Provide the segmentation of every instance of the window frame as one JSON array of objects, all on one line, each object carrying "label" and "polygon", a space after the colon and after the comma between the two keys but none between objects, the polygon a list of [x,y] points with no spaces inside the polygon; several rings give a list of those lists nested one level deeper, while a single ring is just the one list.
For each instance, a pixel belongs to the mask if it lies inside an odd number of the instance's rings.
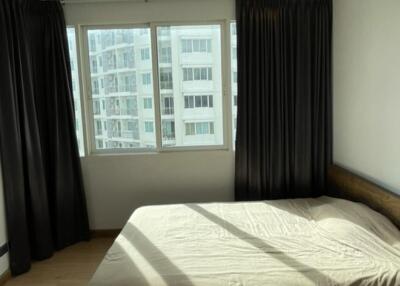
[{"label": "window frame", "polygon": [[[81,92],[80,100],[81,100],[82,125],[84,136],[84,144],[85,156],[92,156],[101,155],[157,153],[185,151],[195,151],[232,150],[232,112],[231,75],[231,65],[230,61],[231,53],[230,37],[231,19],[222,19],[224,20],[189,21],[175,22],[177,21],[128,23],[120,24],[94,24],[72,25],[66,26],[75,28],[77,48],[80,90]],[[222,138],[223,142],[219,145],[175,146],[162,146],[161,94],[160,89],[161,85],[159,76],[160,70],[158,51],[158,45],[157,28],[176,26],[196,26],[199,25],[218,25],[220,28],[220,46],[221,60],[220,64],[221,80],[221,86]],[[90,56],[88,31],[99,29],[134,29],[136,28],[149,28],[150,36],[150,60],[152,64],[152,76],[154,119],[155,147],[151,148],[146,147],[142,148],[130,148],[96,149],[96,142],[92,99],[90,63]],[[213,98],[213,104],[215,108],[215,101]],[[214,125],[214,135],[215,133],[215,123]]]}]

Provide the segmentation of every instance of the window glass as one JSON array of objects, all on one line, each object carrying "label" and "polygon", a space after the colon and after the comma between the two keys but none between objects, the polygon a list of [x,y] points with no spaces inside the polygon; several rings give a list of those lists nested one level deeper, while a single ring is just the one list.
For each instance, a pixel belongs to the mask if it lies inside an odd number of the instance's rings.
[{"label": "window glass", "polygon": [[[95,134],[94,140],[96,149],[135,148],[155,148],[156,142],[154,128],[154,121],[152,75],[151,46],[150,28],[115,29],[88,29],[89,51],[89,58],[95,60],[90,66],[90,73],[92,86],[90,96],[93,103],[93,118]],[[142,60],[135,61],[135,54]],[[103,109],[100,108],[100,101],[103,101]]]},{"label": "window glass", "polygon": [[152,121],[145,121],[145,132],[150,133],[154,132],[154,125]]},{"label": "window glass", "polygon": [[144,103],[144,109],[152,109],[152,98],[145,98],[143,99]]},{"label": "window glass", "polygon": [[162,146],[186,146],[223,145],[222,87],[221,70],[221,29],[219,25],[191,25],[184,26],[157,27],[158,47],[159,82],[161,101],[161,116]]},{"label": "window glass", "polygon": [[232,84],[231,82],[232,90],[232,124],[233,128],[232,132],[233,140],[233,146],[235,146],[236,136],[236,132],[237,110],[237,96],[238,92],[237,83],[237,44],[236,27],[236,23],[231,23],[230,27],[231,33],[231,72]]},{"label": "window glass", "polygon": [[75,112],[75,124],[76,134],[79,151],[80,156],[84,156],[84,144],[83,140],[82,117],[80,96],[79,73],[78,68],[77,58],[76,41],[75,28],[69,27],[67,29],[68,46],[69,50],[71,68],[72,88]]}]

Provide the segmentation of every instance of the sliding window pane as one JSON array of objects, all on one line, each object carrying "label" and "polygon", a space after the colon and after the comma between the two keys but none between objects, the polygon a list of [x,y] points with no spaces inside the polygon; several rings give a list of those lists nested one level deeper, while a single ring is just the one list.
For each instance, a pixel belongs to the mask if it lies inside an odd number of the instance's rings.
[{"label": "sliding window pane", "polygon": [[95,129],[93,141],[97,149],[121,149],[156,148],[156,140],[154,128],[150,127],[154,121],[153,90],[150,28],[132,28],[130,29],[89,29],[88,34],[91,86],[92,114],[91,114]]},{"label": "sliding window pane", "polygon": [[82,117],[80,95],[79,74],[78,69],[76,43],[76,39],[75,28],[69,27],[68,26],[67,31],[68,43],[71,69],[72,85],[73,96],[75,111],[75,124],[76,134],[79,150],[80,156],[84,156],[83,128],[82,123]]},{"label": "sliding window pane", "polygon": [[[192,146],[223,145],[222,89],[221,68],[221,25],[191,25],[189,26],[179,26],[157,27],[158,47],[158,60],[160,80],[159,85],[160,89],[162,138],[162,146]],[[166,28],[170,33],[165,34]]]},{"label": "sliding window pane", "polygon": [[236,28],[236,24],[237,23],[233,22],[230,27],[231,33],[231,75],[232,97],[232,116],[233,116],[232,120],[233,132],[232,131],[233,137],[233,145],[235,148],[236,137],[237,115],[237,96],[238,92],[237,83],[237,43]]}]

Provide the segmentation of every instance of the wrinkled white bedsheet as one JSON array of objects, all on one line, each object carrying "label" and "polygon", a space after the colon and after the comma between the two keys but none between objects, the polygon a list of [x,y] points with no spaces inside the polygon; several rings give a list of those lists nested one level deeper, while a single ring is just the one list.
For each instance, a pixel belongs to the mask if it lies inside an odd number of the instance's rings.
[{"label": "wrinkled white bedsheet", "polygon": [[328,197],[322,197],[317,199],[304,199],[239,203],[184,204],[141,207],[135,211],[103,260],[93,277],[90,285],[144,285],[159,286],[202,285],[206,286],[223,285],[235,286],[274,285],[400,285],[400,232],[388,219],[361,204]]}]

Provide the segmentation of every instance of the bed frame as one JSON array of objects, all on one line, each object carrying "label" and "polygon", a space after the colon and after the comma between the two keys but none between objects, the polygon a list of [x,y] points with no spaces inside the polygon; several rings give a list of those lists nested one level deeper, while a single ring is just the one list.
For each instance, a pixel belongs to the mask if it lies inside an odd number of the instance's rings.
[{"label": "bed frame", "polygon": [[361,202],[384,215],[387,217],[400,229],[400,196],[393,193],[359,176],[345,169],[335,165],[332,165],[328,170],[328,180],[329,184],[328,193],[329,196],[347,199],[352,201]]}]

